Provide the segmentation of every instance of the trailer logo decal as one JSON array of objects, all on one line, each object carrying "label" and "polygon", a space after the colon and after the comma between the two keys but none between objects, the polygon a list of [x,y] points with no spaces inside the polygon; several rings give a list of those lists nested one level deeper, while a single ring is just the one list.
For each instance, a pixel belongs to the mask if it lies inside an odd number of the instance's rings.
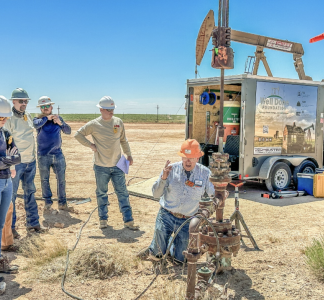
[{"label": "trailer logo decal", "polygon": [[315,129],[316,127],[317,87],[304,85],[276,83],[274,82],[257,82],[255,120],[254,149],[254,154],[266,155],[315,153]]}]

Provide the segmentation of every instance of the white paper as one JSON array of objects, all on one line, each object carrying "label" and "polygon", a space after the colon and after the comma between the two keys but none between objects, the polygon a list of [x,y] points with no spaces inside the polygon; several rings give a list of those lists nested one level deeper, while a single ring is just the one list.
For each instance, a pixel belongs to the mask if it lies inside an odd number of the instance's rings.
[{"label": "white paper", "polygon": [[130,162],[126,159],[124,155],[122,155],[116,166],[120,169],[126,174],[128,174],[129,168],[129,164]]}]

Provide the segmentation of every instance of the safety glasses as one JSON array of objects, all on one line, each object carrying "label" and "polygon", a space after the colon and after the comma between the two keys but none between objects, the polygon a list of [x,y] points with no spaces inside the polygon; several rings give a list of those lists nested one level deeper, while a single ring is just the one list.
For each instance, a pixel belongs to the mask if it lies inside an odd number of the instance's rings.
[{"label": "safety glasses", "polygon": [[0,117],[0,121],[7,120],[9,118],[7,117]]},{"label": "safety glasses", "polygon": [[40,106],[41,109],[50,108],[52,106],[50,105],[44,105]]},{"label": "safety glasses", "polygon": [[29,100],[18,100],[19,104],[28,104]]},{"label": "safety glasses", "polygon": [[115,110],[113,109],[104,109],[109,112],[113,112]]}]

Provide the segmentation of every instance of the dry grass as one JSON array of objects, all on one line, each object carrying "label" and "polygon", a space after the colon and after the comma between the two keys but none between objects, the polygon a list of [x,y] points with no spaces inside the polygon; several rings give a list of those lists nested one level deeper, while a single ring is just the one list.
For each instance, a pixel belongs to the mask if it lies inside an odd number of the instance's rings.
[{"label": "dry grass", "polygon": [[153,296],[153,300],[185,300],[186,290],[186,282],[172,281],[171,283],[167,283],[162,285],[158,292]]},{"label": "dry grass", "polygon": [[55,238],[50,238],[47,236],[45,240],[38,236],[34,236],[27,238],[21,242],[20,247],[20,251],[22,255],[30,259],[28,263],[32,265],[41,266],[50,263],[54,258],[65,256],[67,251],[67,246],[60,241]]},{"label": "dry grass", "polygon": [[312,272],[320,281],[324,281],[324,237],[323,235],[318,239],[313,239],[312,244],[309,246],[305,248],[306,263]]},{"label": "dry grass", "polygon": [[120,248],[116,245],[109,245],[99,244],[94,247],[90,248],[77,250],[72,260],[72,267],[73,273],[78,276],[85,278],[102,279],[107,279],[114,276],[120,276],[124,274],[129,272],[130,270],[138,267],[139,261],[137,258],[135,258],[124,251],[120,251]]},{"label": "dry grass", "polygon": [[[164,284],[158,292],[153,296],[153,300],[185,300],[186,298],[186,282],[182,281],[172,281],[172,282]],[[219,290],[211,286],[209,286],[208,290],[204,293],[203,298],[200,300],[218,300],[221,295]]]},{"label": "dry grass", "polygon": [[52,282],[58,280],[63,275],[65,263],[65,258],[67,250],[67,246],[57,239],[50,236],[46,236],[45,239],[35,235],[30,237],[25,238],[20,244],[20,252],[24,257],[28,258],[28,262],[24,270],[28,272],[28,281],[38,280],[44,282]]}]

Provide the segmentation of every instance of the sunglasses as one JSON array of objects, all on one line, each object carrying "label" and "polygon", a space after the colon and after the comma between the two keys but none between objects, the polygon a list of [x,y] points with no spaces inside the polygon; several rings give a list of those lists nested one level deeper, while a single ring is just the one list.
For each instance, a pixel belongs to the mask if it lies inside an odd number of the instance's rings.
[{"label": "sunglasses", "polygon": [[7,117],[0,117],[0,121],[7,120],[9,118]]},{"label": "sunglasses", "polygon": [[19,104],[24,104],[22,103],[27,104],[28,104],[29,100],[18,100]]},{"label": "sunglasses", "polygon": [[40,106],[41,109],[50,108],[52,106],[50,105],[44,105]]},{"label": "sunglasses", "polygon": [[113,112],[115,110],[113,109],[104,109],[109,112]]}]

